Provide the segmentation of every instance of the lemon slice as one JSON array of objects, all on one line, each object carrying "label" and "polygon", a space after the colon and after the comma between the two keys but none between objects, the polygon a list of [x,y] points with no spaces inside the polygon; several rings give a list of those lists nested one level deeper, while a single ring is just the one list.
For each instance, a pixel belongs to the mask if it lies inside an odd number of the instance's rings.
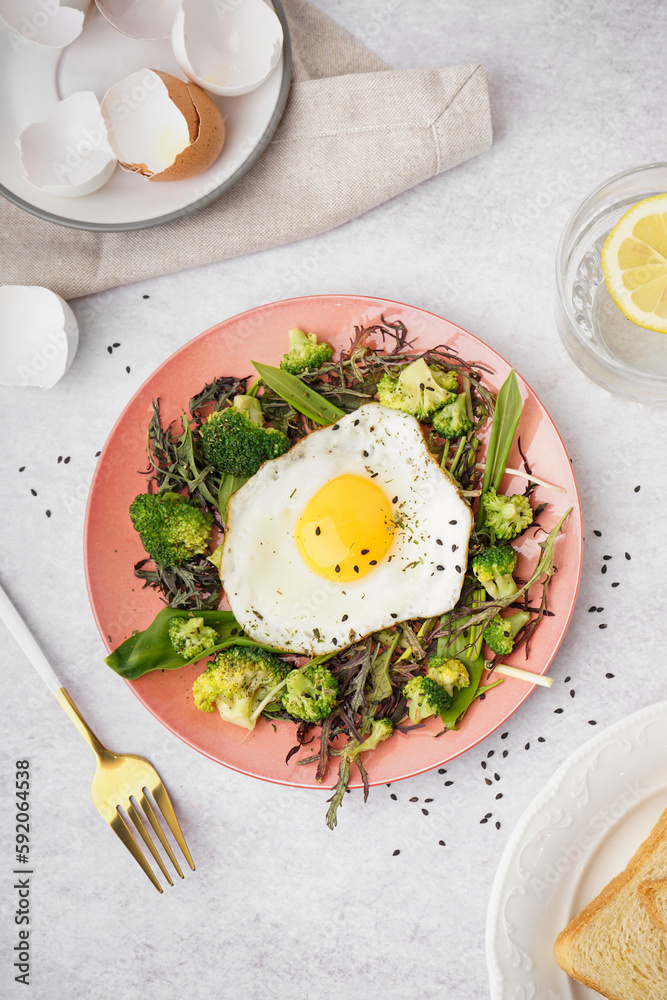
[{"label": "lemon slice", "polygon": [[628,319],[640,326],[662,333],[667,333],[667,193],[640,201],[624,214],[609,234],[602,249],[601,262],[606,285],[614,301]]}]

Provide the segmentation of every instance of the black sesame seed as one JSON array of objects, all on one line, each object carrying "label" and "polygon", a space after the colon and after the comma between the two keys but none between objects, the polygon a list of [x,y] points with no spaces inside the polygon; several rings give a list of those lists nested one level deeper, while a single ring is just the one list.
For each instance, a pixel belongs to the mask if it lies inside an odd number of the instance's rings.
[{"label": "black sesame seed", "polygon": [[439,840],[438,842],[439,846],[446,846],[446,844],[443,840]]},{"label": "black sesame seed", "polygon": [[418,797],[416,796],[414,796],[409,799],[409,802],[416,802],[418,801]]},{"label": "black sesame seed", "polygon": [[575,696],[575,690],[573,689],[571,689],[569,693],[571,698],[574,698]]},{"label": "black sesame seed", "polygon": [[117,348],[121,346],[122,345],[118,342],[116,342],[111,345],[115,348]]},{"label": "black sesame seed", "polygon": [[487,762],[484,760],[483,759],[480,763],[481,767],[484,769],[488,768],[487,767]]},{"label": "black sesame seed", "polygon": [[348,620],[348,616],[349,615],[345,614],[342,616],[342,620],[343,622],[347,620]]},{"label": "black sesame seed", "polygon": [[538,742],[542,743],[546,742],[545,738],[541,736],[539,737],[538,738]]},{"label": "black sesame seed", "polygon": [[592,726],[598,725],[597,724],[596,720],[588,720],[588,724]]},{"label": "black sesame seed", "polygon": [[130,367],[131,366],[126,366],[126,373],[128,373],[129,374],[131,370]]},{"label": "black sesame seed", "polygon": [[144,299],[148,299],[151,297],[147,294],[145,294],[141,297]]},{"label": "black sesame seed", "polygon": [[484,701],[486,697],[486,693],[481,693],[483,694],[479,695],[479,700],[480,702]]},{"label": "black sesame seed", "polygon": [[499,781],[500,779],[500,775],[496,773],[494,773],[493,777],[495,781]]},{"label": "black sesame seed", "polygon": [[563,713],[563,709],[562,708],[558,708],[554,710],[554,714],[561,714]]},{"label": "black sesame seed", "polygon": [[500,821],[496,821],[495,826],[495,827],[498,831],[501,827],[501,825]]},{"label": "black sesame seed", "polygon": [[392,499],[392,503],[395,504],[398,502],[398,496],[396,496]]},{"label": "black sesame seed", "polygon": [[397,619],[398,615],[399,614],[393,613],[391,613],[391,618],[393,619]]},{"label": "black sesame seed", "polygon": [[502,754],[503,759],[505,759],[508,755],[509,751],[508,750],[504,750]]},{"label": "black sesame seed", "polygon": [[619,582],[617,580],[616,582],[612,582],[611,585],[612,588],[615,588],[619,586]]},{"label": "black sesame seed", "polygon": [[373,565],[377,565],[377,560],[371,560],[369,564],[370,565],[375,566]]},{"label": "black sesame seed", "polygon": [[596,529],[595,528],[594,533],[597,537],[601,537],[602,536],[602,532]]},{"label": "black sesame seed", "polygon": [[57,460],[57,464],[60,464],[62,461],[64,456],[60,455]]},{"label": "black sesame seed", "polygon": [[490,786],[491,784],[492,786],[492,780],[488,778],[485,778],[485,784]]},{"label": "black sesame seed", "polygon": [[425,801],[425,803],[429,803],[433,801],[433,798],[427,798],[423,801]]},{"label": "black sesame seed", "polygon": [[495,753],[495,751],[493,750],[489,750],[489,751],[487,754],[487,758],[488,758],[492,757]]},{"label": "black sesame seed", "polygon": [[338,641],[336,637],[332,637],[332,644],[336,646]]},{"label": "black sesame seed", "polygon": [[368,458],[369,454],[368,452],[364,450],[363,452],[363,456]]},{"label": "black sesame seed", "polygon": [[422,392],[425,390],[425,385],[422,381],[422,383],[420,383],[419,387]]},{"label": "black sesame seed", "polygon": [[571,679],[572,678],[568,675],[565,679],[564,677],[564,683],[568,683]]},{"label": "black sesame seed", "polygon": [[32,487],[30,491],[33,496],[37,496],[37,493]]},{"label": "black sesame seed", "polygon": [[340,566],[338,565],[335,566],[335,571],[336,573],[340,573]]},{"label": "black sesame seed", "polygon": [[626,561],[627,560],[631,560],[631,557],[629,553],[627,552],[624,553]]},{"label": "black sesame seed", "polygon": [[25,471],[26,466],[21,466],[23,467],[19,467],[18,471],[21,472]]},{"label": "black sesame seed", "polygon": [[530,742],[529,742],[527,743],[526,743],[524,748],[525,750],[529,750],[530,748]]},{"label": "black sesame seed", "polygon": [[46,509],[45,512],[46,516],[50,518],[51,516],[51,511],[48,509]]},{"label": "black sesame seed", "polygon": [[448,780],[444,782],[444,786],[447,787],[451,786],[454,783],[453,780]]},{"label": "black sesame seed", "polygon": [[601,612],[605,609],[602,607],[597,607],[597,612]]},{"label": "black sesame seed", "polygon": [[604,564],[601,568],[601,573],[604,574],[607,572],[607,566],[605,565]]},{"label": "black sesame seed", "polygon": [[396,849],[395,851],[394,849],[392,856],[394,856],[394,857],[400,854],[400,850]]},{"label": "black sesame seed", "polygon": [[358,426],[359,422],[360,423],[359,419],[355,419],[354,424],[354,426]]},{"label": "black sesame seed", "polygon": [[608,672],[605,675],[606,678],[611,679],[615,677],[614,673]]},{"label": "black sesame seed", "polygon": [[453,519],[455,520],[450,520],[449,523],[451,525],[455,525],[457,524],[457,520]]},{"label": "black sesame seed", "polygon": [[452,552],[454,552],[458,549],[458,545],[454,544],[452,546]]},{"label": "black sesame seed", "polygon": [[439,571],[444,571],[444,566],[442,565],[437,565],[436,568]]},{"label": "black sesame seed", "polygon": [[378,472],[375,472],[371,474],[370,478],[372,479],[376,478],[379,474]]},{"label": "black sesame seed", "polygon": [[446,770],[447,769],[441,768],[439,769],[438,770],[438,774],[443,774],[447,773]]},{"label": "black sesame seed", "polygon": [[363,555],[365,555],[369,553],[369,549],[362,549],[360,554]]},{"label": "black sesame seed", "polygon": [[587,610],[590,612],[588,613],[597,611],[596,610],[596,606],[592,606]]},{"label": "black sesame seed", "polygon": [[611,559],[612,557],[613,556],[607,554],[602,556],[603,560],[607,561]]},{"label": "black sesame seed", "polygon": [[495,795],[495,799],[498,800],[502,798],[503,797],[503,793],[500,793],[500,792]]},{"label": "black sesame seed", "polygon": [[488,819],[492,817],[492,814],[493,813],[489,812],[485,814],[485,818]]},{"label": "black sesame seed", "polygon": [[64,464],[68,464],[70,461],[70,456],[68,456],[64,458]]},{"label": "black sesame seed", "polygon": [[391,793],[390,796],[391,799],[395,801],[397,801],[397,797],[395,793]]},{"label": "black sesame seed", "polygon": [[501,739],[506,739],[509,734],[510,733],[506,732],[501,735]]},{"label": "black sesame seed", "polygon": [[332,430],[334,431],[338,430],[340,426],[339,424],[335,424],[334,426],[333,424]]},{"label": "black sesame seed", "polygon": [[359,573],[359,568],[356,564],[355,566],[354,564],[353,569],[355,573]]},{"label": "black sesame seed", "polygon": [[460,566],[456,564],[455,569],[457,573],[461,573],[462,571]]},{"label": "black sesame seed", "polygon": [[112,355],[113,349],[111,346],[108,346],[107,349],[108,353]]},{"label": "black sesame seed", "polygon": [[440,539],[436,539],[436,544],[437,544],[441,546],[443,545],[443,541]]},{"label": "black sesame seed", "polygon": [[634,492],[637,493],[640,491],[641,487],[642,486],[638,485],[634,488]]},{"label": "black sesame seed", "polygon": [[607,624],[605,623],[600,623],[598,627],[600,629],[605,629],[607,626]]},{"label": "black sesame seed", "polygon": [[423,808],[422,807],[421,811],[423,815],[429,815],[429,811],[427,809]]},{"label": "black sesame seed", "polygon": [[480,820],[480,824],[484,824],[488,822],[488,819],[485,817]]},{"label": "black sesame seed", "polygon": [[99,457],[101,455],[101,451],[97,451],[94,457]]},{"label": "black sesame seed", "polygon": [[315,530],[316,537],[317,535],[318,537],[321,533],[321,529],[318,525]]}]

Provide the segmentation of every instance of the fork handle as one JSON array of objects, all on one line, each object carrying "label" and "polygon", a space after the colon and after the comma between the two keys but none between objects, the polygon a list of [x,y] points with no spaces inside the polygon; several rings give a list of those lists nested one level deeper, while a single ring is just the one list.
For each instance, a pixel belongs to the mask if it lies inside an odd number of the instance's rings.
[{"label": "fork handle", "polygon": [[0,618],[5,624],[7,628],[49,689],[53,694],[63,686],[29,629],[0,584]]}]

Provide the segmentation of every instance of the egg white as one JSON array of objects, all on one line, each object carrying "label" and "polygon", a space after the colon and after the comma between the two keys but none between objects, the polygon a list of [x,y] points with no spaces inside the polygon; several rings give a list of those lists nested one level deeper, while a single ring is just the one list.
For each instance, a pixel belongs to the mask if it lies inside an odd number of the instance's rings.
[{"label": "egg white", "polygon": [[[417,419],[375,403],[367,403],[335,424],[313,432],[282,456],[267,463],[231,498],[220,570],[223,588],[236,619],[251,638],[288,652],[315,655],[346,647],[366,635],[407,619],[432,617],[452,609],[461,595],[472,523],[471,509],[429,452]],[[342,582],[323,579],[306,565],[298,552],[294,534],[299,517],[312,496],[330,481],[345,474],[371,479],[393,503],[398,525],[390,549],[378,565],[358,580]]]}]

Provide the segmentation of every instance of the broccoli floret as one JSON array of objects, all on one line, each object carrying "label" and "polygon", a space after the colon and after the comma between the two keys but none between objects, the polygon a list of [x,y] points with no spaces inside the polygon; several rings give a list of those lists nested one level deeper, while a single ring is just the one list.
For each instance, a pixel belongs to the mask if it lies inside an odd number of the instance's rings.
[{"label": "broccoli floret", "polygon": [[259,401],[255,397],[244,395],[236,395],[233,401],[233,405],[221,411],[214,411],[199,429],[202,452],[207,461],[225,474],[248,477],[254,475],[265,461],[280,456],[290,448],[290,442],[286,435],[276,429],[265,427],[263,415]]},{"label": "broccoli floret", "polygon": [[527,497],[522,495],[504,496],[491,489],[482,496],[482,501],[485,517],[485,524],[492,529],[497,537],[503,539],[511,539],[515,537],[533,522],[533,511]]},{"label": "broccoli floret", "polygon": [[282,703],[285,710],[293,717],[310,722],[319,722],[331,714],[338,695],[338,683],[329,670],[324,665],[313,665],[301,670],[296,669],[288,673],[286,687],[282,695]]},{"label": "broccoli floret", "polygon": [[429,367],[423,358],[402,368],[398,377],[386,372],[376,387],[380,404],[388,407],[401,410],[423,420],[428,419],[434,412],[453,400],[453,394],[458,387],[458,380],[455,372],[442,373]]},{"label": "broccoli floret", "polygon": [[512,575],[516,566],[517,558],[517,552],[508,544],[502,544],[495,546],[491,546],[485,549],[472,560],[472,568],[476,577],[492,599],[499,599],[507,597],[517,592],[517,586]]},{"label": "broccoli floret", "polygon": [[193,684],[194,703],[201,711],[212,712],[217,707],[223,719],[251,731],[256,723],[255,711],[265,699],[284,679],[288,671],[288,666],[278,655],[257,647],[245,646],[230,646],[220,651]]},{"label": "broccoli floret", "polygon": [[483,637],[488,647],[497,655],[506,656],[513,652],[515,638],[519,631],[527,624],[531,617],[528,612],[519,611],[506,617],[494,616],[484,630]]},{"label": "broccoli floret", "polygon": [[378,718],[372,720],[372,726],[370,734],[360,743],[357,739],[353,739],[342,749],[342,756],[346,757],[350,760],[354,761],[363,753],[370,750],[376,749],[379,743],[387,739],[393,734],[394,726],[391,720],[387,718]]},{"label": "broccoli floret", "polygon": [[432,421],[433,428],[440,436],[450,440],[458,438],[474,429],[474,422],[467,416],[466,405],[466,393],[459,393],[456,398],[437,411],[433,416]]},{"label": "broccoli floret", "polygon": [[297,328],[289,330],[289,352],[284,355],[280,363],[280,368],[294,375],[299,375],[302,371],[317,369],[330,360],[333,354],[333,349],[328,343],[318,342],[317,335],[313,333],[308,334]]},{"label": "broccoli floret", "polygon": [[198,555],[205,553],[209,546],[214,515],[205,513],[188,503],[180,494],[166,492],[161,494],[144,493],[137,496],[130,505],[129,511],[134,527],[138,532],[145,550],[154,561],[164,566],[178,566]]},{"label": "broccoli floret", "polygon": [[215,645],[218,640],[218,635],[215,629],[204,625],[204,619],[200,617],[175,617],[169,620],[168,633],[171,644],[175,652],[186,660],[190,660],[203,655],[205,651]]},{"label": "broccoli floret", "polygon": [[430,659],[426,676],[442,686],[453,699],[455,689],[469,687],[470,679],[467,668],[460,660],[435,654]]},{"label": "broccoli floret", "polygon": [[428,717],[439,714],[450,707],[453,699],[451,694],[435,680],[428,676],[419,675],[413,678],[404,685],[403,690],[404,697],[409,701],[409,716],[412,723],[417,724]]}]

